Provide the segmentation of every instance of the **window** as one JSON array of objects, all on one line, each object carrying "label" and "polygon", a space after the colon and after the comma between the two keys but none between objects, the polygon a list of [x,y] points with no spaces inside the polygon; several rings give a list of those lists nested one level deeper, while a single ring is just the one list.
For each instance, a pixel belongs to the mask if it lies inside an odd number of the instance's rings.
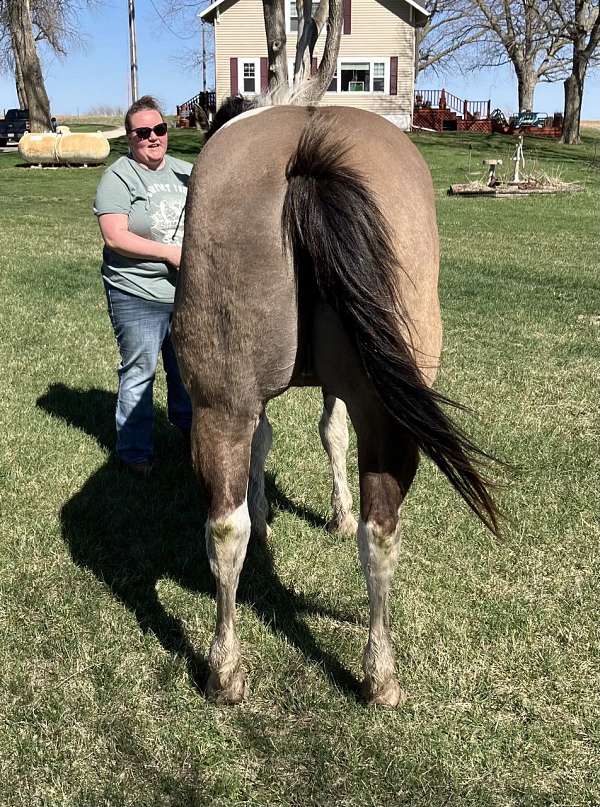
[{"label": "window", "polygon": [[256,65],[252,62],[243,62],[243,93],[256,93]]},{"label": "window", "polygon": [[327,91],[331,92],[380,93],[385,93],[389,82],[389,60],[380,58],[360,58],[355,60],[349,59],[339,59],[337,69]]},{"label": "window", "polygon": [[370,90],[370,62],[347,62],[341,61],[341,71],[340,92],[365,92]]},{"label": "window", "polygon": [[[289,26],[289,32],[298,32],[298,11],[296,5],[296,0],[288,0]],[[320,4],[319,2],[312,1],[312,15],[314,16]]]},{"label": "window", "polygon": [[375,62],[373,66],[373,85],[372,92],[385,92],[385,63],[381,62]]},{"label": "window", "polygon": [[238,84],[239,92],[245,95],[254,95],[260,93],[260,59],[246,58],[240,58],[238,61]]}]

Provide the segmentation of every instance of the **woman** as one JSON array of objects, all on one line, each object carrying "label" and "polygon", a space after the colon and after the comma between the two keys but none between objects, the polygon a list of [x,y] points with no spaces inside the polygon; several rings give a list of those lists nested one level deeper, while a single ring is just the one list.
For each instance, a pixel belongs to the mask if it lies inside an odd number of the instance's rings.
[{"label": "woman", "polygon": [[130,106],[124,120],[131,154],[120,158],[104,172],[97,189],[94,207],[104,242],[102,273],[107,297],[109,314],[121,355],[116,416],[117,456],[135,473],[147,478],[153,467],[153,385],[159,354],[162,354],[167,383],[169,420],[188,437],[191,424],[191,404],[181,380],[170,336],[170,327],[177,273],[180,264],[186,194],[192,165],[167,155],[167,126],[157,102],[151,96],[144,96]]}]

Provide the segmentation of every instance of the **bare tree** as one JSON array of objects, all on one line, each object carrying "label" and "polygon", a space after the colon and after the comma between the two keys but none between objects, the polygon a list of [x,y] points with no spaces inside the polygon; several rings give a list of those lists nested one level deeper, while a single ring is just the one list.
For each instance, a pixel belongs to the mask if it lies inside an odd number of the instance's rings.
[{"label": "bare tree", "polygon": [[[66,56],[68,49],[79,44],[82,39],[78,23],[78,12],[82,6],[94,7],[100,0],[29,0],[29,9],[33,37],[35,44],[45,41],[50,49],[59,57]],[[20,56],[14,49],[8,18],[9,0],[0,0],[0,72],[9,72],[14,75],[17,95],[21,108],[27,108],[27,102]]]},{"label": "bare tree", "polygon": [[27,98],[22,69],[18,53],[13,53],[14,67],[15,85],[20,109],[27,109]]},{"label": "bare tree", "polygon": [[95,0],[30,0],[31,17],[35,40],[39,42],[45,40],[54,53],[61,57],[66,56],[69,47],[80,43],[81,35],[78,20],[78,13],[82,6],[95,6]]},{"label": "bare tree", "polygon": [[475,24],[485,32],[480,42],[477,64],[481,66],[497,66],[511,62],[516,75],[518,84],[518,109],[533,109],[535,87],[539,81],[555,81],[564,76],[567,63],[566,47],[567,43],[563,30],[554,8],[555,0],[468,0],[473,12]]},{"label": "bare tree", "polygon": [[[198,12],[211,4],[211,0],[160,0],[160,4],[155,2],[154,7],[159,19],[160,26],[167,29],[172,35],[181,41],[177,55],[172,57],[172,61],[187,72],[202,73],[203,83],[205,78],[204,74],[205,66],[199,45],[202,35],[202,29],[198,24]],[[214,40],[212,26],[204,25],[205,34],[202,40],[205,50],[206,61],[210,61],[214,54]]]},{"label": "bare tree", "polygon": [[[342,0],[322,0],[313,17],[311,0],[297,0],[299,15],[299,27],[295,63],[294,86],[290,94],[288,86],[284,0],[263,0],[263,7],[269,64],[269,95],[276,101],[285,98],[289,103],[301,105],[317,104],[329,85],[335,72],[342,28]],[[316,72],[313,76],[303,66],[310,63],[317,39],[326,20],[326,30],[322,59]]]},{"label": "bare tree", "polygon": [[298,19],[297,50],[294,68],[294,87],[299,86],[304,80],[305,76],[311,74],[312,59],[315,45],[328,18],[329,8],[329,0],[321,0],[313,16],[312,9],[312,0],[296,0],[296,4]]},{"label": "bare tree", "polygon": [[50,131],[51,127],[49,102],[45,87],[43,76],[34,38],[29,0],[5,0],[6,16],[6,21],[11,40],[16,72],[22,80],[23,93],[26,97],[29,113],[31,132],[37,132]]},{"label": "bare tree", "polygon": [[555,81],[564,77],[568,61],[566,49],[568,42],[554,4],[564,0],[432,0],[430,22],[421,32],[417,31],[417,72],[429,68],[440,69],[456,58],[458,51],[467,50],[468,56],[460,62],[471,69],[511,64],[516,75],[518,87],[518,109],[533,109],[534,90],[539,81]]},{"label": "bare tree", "polygon": [[564,118],[562,142],[571,145],[580,143],[580,122],[585,78],[590,64],[600,49],[600,10],[598,0],[553,0],[555,12],[560,18],[572,47],[571,70],[564,83]]},{"label": "bare tree", "polygon": [[430,69],[436,72],[448,67],[451,62],[457,63],[456,54],[479,41],[486,33],[480,28],[473,28],[472,22],[465,14],[465,4],[454,0],[434,0],[428,3],[429,18],[424,26],[415,28],[415,81],[420,72]]},{"label": "bare tree", "polygon": [[263,12],[266,32],[269,69],[268,80],[269,91],[274,98],[287,91],[288,85],[288,76],[286,44],[287,40],[286,33],[284,3],[280,0],[263,0]]}]

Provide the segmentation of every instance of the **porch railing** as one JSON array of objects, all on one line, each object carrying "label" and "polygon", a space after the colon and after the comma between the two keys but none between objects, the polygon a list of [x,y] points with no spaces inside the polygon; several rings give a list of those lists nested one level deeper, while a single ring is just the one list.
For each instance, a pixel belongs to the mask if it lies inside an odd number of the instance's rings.
[{"label": "porch railing", "polygon": [[445,109],[462,116],[465,120],[470,119],[485,119],[489,118],[491,109],[491,100],[474,101],[468,100],[464,100],[442,88],[441,90],[415,90],[414,95],[414,102],[415,108]]},{"label": "porch railing", "polygon": [[216,92],[201,92],[183,103],[177,106],[177,116],[185,112],[191,112],[195,107],[199,107],[207,112],[216,113]]}]

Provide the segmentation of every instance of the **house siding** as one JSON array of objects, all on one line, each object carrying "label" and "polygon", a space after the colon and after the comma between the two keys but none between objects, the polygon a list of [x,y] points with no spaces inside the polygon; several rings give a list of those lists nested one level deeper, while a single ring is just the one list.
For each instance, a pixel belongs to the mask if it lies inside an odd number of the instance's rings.
[{"label": "house siding", "polygon": [[[391,117],[404,128],[410,127],[414,82],[414,29],[410,20],[410,7],[401,0],[352,0],[352,17],[351,34],[342,34],[339,57],[398,57],[397,90],[395,95],[381,94],[325,93],[320,105],[336,106],[351,105]],[[266,38],[261,0],[230,0],[220,7],[215,23],[216,83],[217,105],[231,93],[230,58],[258,58],[266,56]],[[289,60],[295,55],[296,33],[289,33],[287,40],[287,51]],[[324,30],[315,48],[315,54],[320,62],[325,38]]]}]

